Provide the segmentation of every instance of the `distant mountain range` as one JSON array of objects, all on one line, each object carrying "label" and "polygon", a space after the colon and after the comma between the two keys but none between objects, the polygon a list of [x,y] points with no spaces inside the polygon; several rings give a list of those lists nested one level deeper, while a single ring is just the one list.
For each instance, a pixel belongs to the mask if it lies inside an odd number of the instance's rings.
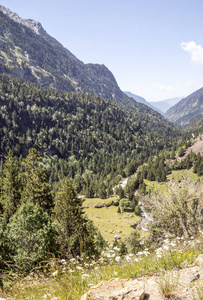
[{"label": "distant mountain range", "polygon": [[124,91],[124,93],[135,100],[140,103],[142,103],[146,105],[154,110],[158,111],[159,113],[163,114],[162,111],[157,108],[150,103],[146,101],[147,100],[142,97],[134,94],[128,91]]},{"label": "distant mountain range", "polygon": [[146,105],[155,110],[164,115],[164,113],[179,101],[183,98],[182,97],[178,97],[164,100],[155,102],[149,102],[145,99],[144,98],[127,91],[124,91],[124,93],[138,102],[142,103]]},{"label": "distant mountain range", "polygon": [[152,105],[164,114],[165,114],[168,109],[169,109],[181,100],[184,97],[174,97],[176,98],[172,98],[160,101],[152,102],[148,102]]},{"label": "distant mountain range", "polygon": [[201,88],[185,98],[180,101],[166,112],[165,117],[170,121],[178,125],[179,126],[184,128],[188,126],[190,122],[203,115],[203,88]]}]

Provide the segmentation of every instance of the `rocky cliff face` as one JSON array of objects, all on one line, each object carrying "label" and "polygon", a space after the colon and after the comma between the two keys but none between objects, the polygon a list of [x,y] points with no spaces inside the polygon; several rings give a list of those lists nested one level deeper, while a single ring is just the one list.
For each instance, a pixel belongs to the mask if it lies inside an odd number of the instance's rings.
[{"label": "rocky cliff face", "polygon": [[18,23],[23,25],[33,30],[35,33],[44,37],[47,37],[48,35],[47,33],[42,26],[43,25],[39,22],[31,19],[23,19],[19,17],[16,13],[11,11],[10,9],[6,8],[1,5],[0,6],[0,11],[3,13],[11,19]]}]

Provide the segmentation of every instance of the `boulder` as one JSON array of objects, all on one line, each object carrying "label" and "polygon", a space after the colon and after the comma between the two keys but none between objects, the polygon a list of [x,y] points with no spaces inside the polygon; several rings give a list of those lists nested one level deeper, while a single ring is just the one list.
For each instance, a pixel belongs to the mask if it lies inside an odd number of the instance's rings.
[{"label": "boulder", "polygon": [[122,238],[118,235],[114,235],[114,237],[117,241],[118,240]]},{"label": "boulder", "polygon": [[144,283],[136,279],[126,279],[114,278],[106,282],[107,281],[104,281],[100,282],[100,283],[93,287],[91,287],[87,294],[86,294],[82,296],[81,300],[91,300],[89,299],[100,300],[125,300],[130,299],[139,300],[143,300],[145,295],[145,287]]},{"label": "boulder", "polygon": [[98,204],[93,206],[95,207],[93,208],[101,208],[105,206],[102,204]]}]

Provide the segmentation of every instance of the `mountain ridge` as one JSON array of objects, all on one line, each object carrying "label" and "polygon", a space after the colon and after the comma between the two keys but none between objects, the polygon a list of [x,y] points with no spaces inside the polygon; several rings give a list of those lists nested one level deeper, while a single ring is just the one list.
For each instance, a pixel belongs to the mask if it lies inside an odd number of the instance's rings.
[{"label": "mountain ridge", "polygon": [[113,74],[106,66],[99,64],[85,64],[61,44],[56,39],[52,37],[45,31],[40,22],[29,19],[25,20],[21,18],[15,13],[0,5],[0,44],[1,48],[0,57],[0,72],[13,77],[18,77],[25,80],[45,86],[68,92],[74,91],[75,92],[92,93],[112,100],[122,105],[130,105],[137,108],[137,103],[122,92],[119,87]]},{"label": "mountain ridge", "polygon": [[165,116],[170,122],[174,122],[177,125],[183,128],[187,127],[191,122],[201,116],[202,116],[203,112],[203,88],[200,88],[185,98],[184,98],[166,112]]}]

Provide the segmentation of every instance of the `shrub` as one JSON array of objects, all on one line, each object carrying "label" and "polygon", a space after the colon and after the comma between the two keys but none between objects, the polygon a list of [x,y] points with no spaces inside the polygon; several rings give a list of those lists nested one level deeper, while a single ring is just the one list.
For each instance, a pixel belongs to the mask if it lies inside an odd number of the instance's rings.
[{"label": "shrub", "polygon": [[[57,248],[55,241],[56,231],[56,227],[55,223],[51,222],[50,218],[48,214],[42,210],[39,205],[27,204],[23,204],[18,211],[14,214],[9,223],[7,227],[7,235],[9,242],[10,257],[18,264],[23,263],[25,269],[31,267],[32,263],[36,263],[46,259],[56,252]],[[30,261],[28,266],[27,261]]]},{"label": "shrub", "polygon": [[141,248],[140,243],[140,233],[136,230],[134,231],[133,231],[127,239],[126,243],[127,249],[129,253],[137,253],[140,249]]},{"label": "shrub", "polygon": [[153,219],[150,226],[150,230],[152,231],[154,237],[162,236],[166,233],[173,234],[177,236],[183,236],[188,239],[190,236],[195,235],[202,226],[202,194],[197,191],[200,191],[200,186],[196,185],[193,191],[191,189],[190,191],[185,188],[175,192],[169,190],[167,194],[151,195],[147,198],[145,198],[145,208],[151,214]]},{"label": "shrub", "polygon": [[133,208],[131,204],[131,201],[127,200],[129,199],[124,198],[120,200],[119,204],[123,211],[133,211]]},{"label": "shrub", "polygon": [[139,204],[137,205],[136,206],[134,212],[137,216],[140,216],[142,211]]}]

